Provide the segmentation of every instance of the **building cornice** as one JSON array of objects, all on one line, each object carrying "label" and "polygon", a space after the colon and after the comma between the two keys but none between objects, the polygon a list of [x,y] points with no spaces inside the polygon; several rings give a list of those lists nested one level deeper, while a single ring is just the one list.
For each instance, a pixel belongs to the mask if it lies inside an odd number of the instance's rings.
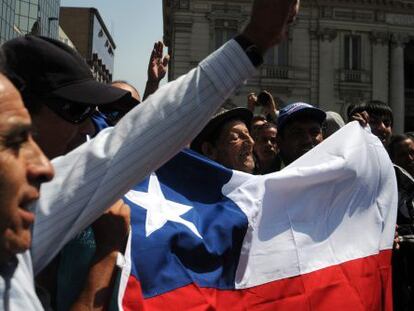
[{"label": "building cornice", "polygon": [[[350,7],[355,6],[363,6],[365,9],[380,8],[409,9],[410,8],[414,10],[414,0],[351,0],[353,1],[347,0],[302,0],[301,5],[308,6],[312,6],[316,5],[317,6],[324,5],[335,6],[337,5]],[[366,6],[369,5],[369,7]]]},{"label": "building cornice", "polygon": [[392,46],[399,47],[404,47],[406,43],[408,43],[410,40],[410,36],[408,35],[410,34],[397,32],[392,34],[390,39],[391,39]]},{"label": "building cornice", "polygon": [[322,41],[326,41],[331,42],[337,37],[337,29],[323,28],[322,29],[318,29],[314,34]]},{"label": "building cornice", "polygon": [[391,37],[390,33],[386,32],[376,31],[372,31],[370,34],[370,41],[374,44],[380,45],[384,45],[388,44]]}]

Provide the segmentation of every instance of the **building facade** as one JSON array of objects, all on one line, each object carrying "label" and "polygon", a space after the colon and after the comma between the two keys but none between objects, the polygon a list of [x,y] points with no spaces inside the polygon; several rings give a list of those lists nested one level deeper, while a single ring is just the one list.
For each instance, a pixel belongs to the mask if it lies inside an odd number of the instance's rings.
[{"label": "building facade", "polygon": [[64,43],[72,48],[76,50],[76,46],[74,44],[67,35],[61,27],[59,26],[58,36],[58,40]]},{"label": "building facade", "polygon": [[0,23],[0,41],[1,43],[8,40],[9,39],[14,37],[14,26],[15,14],[16,0],[2,0],[1,2]]},{"label": "building facade", "polygon": [[0,39],[0,43],[24,34],[33,33],[54,38],[58,38],[58,23],[60,0],[1,0],[1,8]]},{"label": "building facade", "polygon": [[[247,94],[252,91],[268,90],[283,104],[298,101],[306,101],[327,110],[333,110],[345,115],[347,107],[352,103],[364,100],[381,100],[390,104],[395,114],[394,128],[397,133],[406,130],[414,130],[414,0],[319,0],[302,0],[300,14],[296,22],[290,27],[288,41],[265,54],[265,61],[257,76],[247,82],[225,105],[232,106],[245,106]],[[172,57],[169,78],[174,79],[185,73],[206,56],[243,29],[249,18],[252,0],[163,0],[164,32],[164,40]]]},{"label": "building facade", "polygon": [[60,24],[63,30],[73,43],[78,51],[86,60],[92,70],[96,80],[103,82],[111,82],[113,74],[115,52],[116,46],[114,41],[104,22],[97,9],[91,8],[61,7],[60,14]]}]

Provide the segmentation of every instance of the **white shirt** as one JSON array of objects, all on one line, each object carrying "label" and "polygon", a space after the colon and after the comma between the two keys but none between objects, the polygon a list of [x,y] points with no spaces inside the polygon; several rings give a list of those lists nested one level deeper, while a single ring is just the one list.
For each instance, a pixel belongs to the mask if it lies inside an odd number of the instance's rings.
[{"label": "white shirt", "polygon": [[[1,311],[9,303],[9,310],[43,310],[34,292],[33,275],[42,270],[69,240],[99,217],[107,208],[121,197],[131,188],[177,153],[196,136],[209,120],[212,115],[233,91],[257,71],[236,41],[231,40],[199,64],[199,66],[178,79],[165,85],[122,119],[116,127],[104,130],[95,138],[66,155],[52,160],[56,173],[52,182],[42,185],[40,198],[34,205],[36,213],[31,250],[17,256],[19,264],[11,280],[11,287],[6,291],[7,279],[0,277]],[[8,302],[4,297],[10,297]]]}]

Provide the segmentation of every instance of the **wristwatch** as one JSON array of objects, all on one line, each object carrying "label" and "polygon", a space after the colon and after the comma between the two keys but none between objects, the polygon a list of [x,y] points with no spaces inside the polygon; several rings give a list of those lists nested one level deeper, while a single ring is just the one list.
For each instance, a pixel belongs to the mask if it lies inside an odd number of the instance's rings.
[{"label": "wristwatch", "polygon": [[236,36],[234,39],[241,47],[244,51],[252,63],[255,67],[258,67],[263,64],[263,57],[261,52],[259,48],[246,37],[245,36],[240,34],[241,35]]}]

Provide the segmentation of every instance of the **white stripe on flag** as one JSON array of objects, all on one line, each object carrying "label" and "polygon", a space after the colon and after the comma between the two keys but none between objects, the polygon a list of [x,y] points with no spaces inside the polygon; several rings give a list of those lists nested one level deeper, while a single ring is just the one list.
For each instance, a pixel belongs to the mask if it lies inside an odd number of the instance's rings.
[{"label": "white stripe on flag", "polygon": [[[397,188],[393,167],[385,150],[377,138],[361,128],[359,124],[355,122],[350,124],[280,172],[263,176],[249,180],[232,191],[230,186],[225,187],[226,195],[239,205],[249,218],[249,229],[244,240],[237,273],[236,288],[247,288],[294,276],[308,273],[353,260],[377,254],[381,251],[392,248],[397,206]],[[263,198],[262,207],[260,198]]]}]

